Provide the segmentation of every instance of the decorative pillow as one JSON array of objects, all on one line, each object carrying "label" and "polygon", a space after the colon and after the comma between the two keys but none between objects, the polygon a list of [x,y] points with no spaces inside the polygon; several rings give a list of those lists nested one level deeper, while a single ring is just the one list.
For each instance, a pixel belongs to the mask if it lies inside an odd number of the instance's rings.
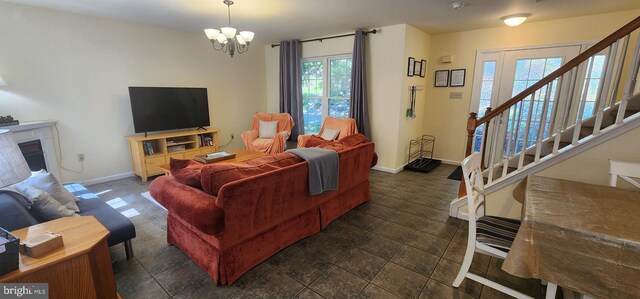
[{"label": "decorative pillow", "polygon": [[19,192],[23,194],[33,202],[31,206],[31,213],[41,222],[53,220],[58,218],[76,215],[74,211],[69,209],[57,201],[47,192],[29,185],[20,185],[15,187]]},{"label": "decorative pillow", "polygon": [[278,123],[277,121],[264,121],[260,120],[259,123],[259,138],[264,138],[273,139],[277,133],[277,129]]},{"label": "decorative pillow", "polygon": [[324,128],[324,129],[320,137],[323,139],[328,140],[335,140],[338,135],[340,132],[340,130],[336,129]]},{"label": "decorative pillow", "polygon": [[202,189],[202,186],[200,180],[201,174],[201,170],[205,164],[202,164],[193,160],[182,159],[178,159],[170,158],[170,171],[172,176],[179,182],[183,184]]},{"label": "decorative pillow", "polygon": [[360,133],[355,134],[347,136],[339,140],[338,141],[338,142],[347,146],[351,147],[364,143],[368,142],[369,140],[367,137]]},{"label": "decorative pillow", "polygon": [[286,167],[303,161],[302,159],[293,154],[287,153],[280,153],[278,154],[265,156],[237,163],[224,163],[208,165],[204,166],[201,171],[201,184],[204,191],[212,195],[217,196],[220,188],[227,183]]},{"label": "decorative pillow", "polygon": [[[48,173],[44,170],[40,170],[40,171],[32,173],[32,176],[23,181],[16,184],[16,189],[20,190],[25,189],[29,186],[45,191],[51,197],[70,210],[76,212],[80,212],[80,211],[76,203],[77,198],[68,191],[52,174]],[[25,196],[30,197],[29,196],[23,193]]]},{"label": "decorative pillow", "polygon": [[308,148],[311,147],[316,147],[322,144],[330,142],[316,135],[313,135],[305,142],[304,147]]}]

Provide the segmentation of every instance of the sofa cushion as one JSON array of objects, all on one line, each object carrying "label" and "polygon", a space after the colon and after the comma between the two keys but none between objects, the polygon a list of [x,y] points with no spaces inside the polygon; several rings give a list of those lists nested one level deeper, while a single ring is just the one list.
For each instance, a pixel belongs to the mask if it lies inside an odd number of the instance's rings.
[{"label": "sofa cushion", "polygon": [[[23,181],[16,184],[15,186],[17,190],[22,190],[27,189],[30,187],[34,187],[48,193],[50,196],[68,209],[76,212],[80,212],[76,204],[76,197],[66,190],[60,182],[51,174],[43,170],[33,173],[31,177]],[[26,195],[24,192],[20,191],[22,193]]]},{"label": "sofa cushion", "polygon": [[230,182],[272,171],[291,165],[302,162],[302,159],[290,153],[278,153],[280,154],[269,155],[237,163],[221,163],[204,166],[201,171],[201,184],[204,191],[212,195],[217,196],[219,189],[224,185]]},{"label": "sofa cushion", "polygon": [[136,236],[135,228],[129,219],[97,197],[95,198],[84,199],[77,202],[77,203],[81,211],[79,215],[86,216],[94,216],[110,233],[107,239],[109,247],[133,238]]},{"label": "sofa cushion", "polygon": [[28,211],[23,205],[23,203],[17,197],[21,196],[20,194],[5,190],[0,190],[0,227],[10,231],[37,224],[38,222]]},{"label": "sofa cushion", "polygon": [[48,192],[27,184],[16,184],[16,190],[31,200],[33,204],[30,206],[31,212],[39,222],[43,222],[52,220],[63,217],[71,216],[75,216],[75,211],[69,209],[53,198]]},{"label": "sofa cushion", "polygon": [[203,168],[203,164],[193,160],[177,159],[171,158],[170,163],[170,170],[171,174],[177,181],[186,185],[201,189],[202,189],[201,180],[200,181],[201,173],[201,169]]}]

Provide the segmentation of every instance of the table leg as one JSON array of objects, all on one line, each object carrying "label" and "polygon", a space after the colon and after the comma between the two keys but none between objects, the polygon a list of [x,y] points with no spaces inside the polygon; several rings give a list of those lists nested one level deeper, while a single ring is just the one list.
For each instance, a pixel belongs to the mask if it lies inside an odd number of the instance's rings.
[{"label": "table leg", "polygon": [[549,282],[547,282],[546,299],[555,299],[557,290],[557,285],[553,283]]}]

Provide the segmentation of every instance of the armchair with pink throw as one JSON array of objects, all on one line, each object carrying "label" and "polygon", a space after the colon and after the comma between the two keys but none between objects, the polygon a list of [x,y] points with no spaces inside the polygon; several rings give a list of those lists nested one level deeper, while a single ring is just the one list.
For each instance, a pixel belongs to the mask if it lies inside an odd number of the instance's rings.
[{"label": "armchair with pink throw", "polygon": [[[284,113],[271,114],[271,113],[256,112],[253,117],[251,130],[243,132],[241,136],[247,150],[258,151],[270,154],[282,153],[285,149],[286,141],[289,137],[291,133],[291,130],[295,124],[290,114]],[[273,122],[277,122],[277,126],[273,126]]]},{"label": "armchair with pink throw", "polygon": [[[358,133],[357,125],[355,119],[351,118],[337,118],[328,116],[323,120],[323,124],[317,136],[322,136],[326,129],[334,130],[338,130],[337,141],[347,136],[353,135]],[[297,147],[302,148],[312,135],[299,135],[298,138],[298,143]]]}]

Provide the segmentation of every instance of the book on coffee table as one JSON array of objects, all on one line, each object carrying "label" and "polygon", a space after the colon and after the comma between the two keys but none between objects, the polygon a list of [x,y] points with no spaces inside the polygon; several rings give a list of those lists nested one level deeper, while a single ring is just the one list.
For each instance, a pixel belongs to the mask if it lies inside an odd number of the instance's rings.
[{"label": "book on coffee table", "polygon": [[206,164],[215,162],[223,160],[232,159],[236,157],[236,153],[230,153],[223,151],[219,151],[221,152],[217,152],[204,155],[199,155],[194,157],[194,160],[201,163]]}]

